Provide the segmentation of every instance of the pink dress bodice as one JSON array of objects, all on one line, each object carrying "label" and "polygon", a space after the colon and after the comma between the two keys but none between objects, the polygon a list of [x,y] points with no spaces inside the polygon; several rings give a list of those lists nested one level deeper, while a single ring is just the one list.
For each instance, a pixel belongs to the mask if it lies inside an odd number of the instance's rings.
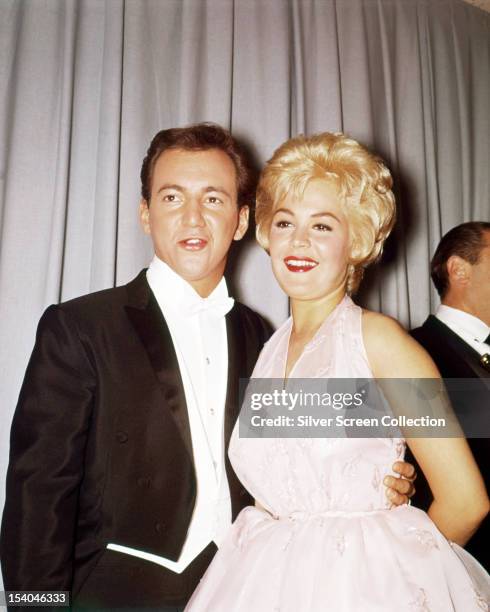
[{"label": "pink dress bodice", "polygon": [[[404,456],[404,441],[399,439],[355,438],[273,438],[268,439],[240,438],[236,426],[231,440],[229,456],[237,475],[257,501],[276,517],[298,512],[318,514],[334,511],[368,511],[390,508],[382,481],[384,476],[392,473],[392,464]],[[324,322],[291,370],[290,378],[357,378],[368,379],[373,377],[363,343],[361,325],[362,311],[347,295]],[[278,330],[265,346],[251,377],[282,379],[285,373],[288,345],[292,324],[290,317]]]}]

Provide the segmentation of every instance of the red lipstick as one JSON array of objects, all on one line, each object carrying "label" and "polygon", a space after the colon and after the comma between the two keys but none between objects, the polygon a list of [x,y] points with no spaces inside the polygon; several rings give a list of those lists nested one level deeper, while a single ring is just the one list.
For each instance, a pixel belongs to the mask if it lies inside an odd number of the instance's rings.
[{"label": "red lipstick", "polygon": [[318,262],[308,257],[301,257],[289,256],[284,259],[284,262],[288,270],[292,272],[299,272],[301,273],[308,272],[315,268],[318,264]]}]

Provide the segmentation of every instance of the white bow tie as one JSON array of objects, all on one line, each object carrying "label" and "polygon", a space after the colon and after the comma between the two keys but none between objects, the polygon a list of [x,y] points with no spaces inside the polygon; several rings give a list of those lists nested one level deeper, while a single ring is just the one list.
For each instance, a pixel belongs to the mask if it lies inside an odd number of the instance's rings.
[{"label": "white bow tie", "polygon": [[220,297],[201,298],[194,300],[191,302],[182,302],[179,306],[179,312],[184,316],[192,316],[203,313],[208,313],[216,317],[221,317],[226,315],[231,309],[234,303],[234,299],[228,296],[224,296]]}]

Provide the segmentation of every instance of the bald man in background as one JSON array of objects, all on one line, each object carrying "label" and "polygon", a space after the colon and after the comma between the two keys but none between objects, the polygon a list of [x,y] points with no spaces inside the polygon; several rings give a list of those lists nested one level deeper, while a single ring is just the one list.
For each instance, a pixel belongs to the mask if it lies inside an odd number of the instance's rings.
[{"label": "bald man in background", "polygon": [[[490,222],[468,222],[453,228],[441,239],[431,262],[431,277],[442,301],[434,316],[430,315],[422,326],[411,331],[411,335],[428,351],[436,364],[443,378],[468,379],[468,388],[473,390],[472,396],[457,394],[449,385],[448,389],[455,412],[462,417],[471,407],[490,422]],[[490,518],[487,517],[466,547],[490,573]],[[490,440],[486,438],[468,438],[468,441],[488,489],[490,489]],[[427,510],[432,498],[426,481],[420,472],[413,503]],[[478,405],[472,406],[472,398]]]}]

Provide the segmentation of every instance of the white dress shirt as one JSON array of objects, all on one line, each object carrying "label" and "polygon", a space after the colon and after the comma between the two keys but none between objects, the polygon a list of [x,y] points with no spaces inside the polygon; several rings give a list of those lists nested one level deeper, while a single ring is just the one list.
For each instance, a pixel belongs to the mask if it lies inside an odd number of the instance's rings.
[{"label": "white dress shirt", "polygon": [[474,349],[481,355],[490,352],[490,346],[484,342],[490,332],[490,327],[477,317],[461,310],[441,304],[438,308],[435,315],[438,319],[448,327],[464,341]]},{"label": "white dress shirt", "polygon": [[176,562],[153,554],[111,543],[107,547],[113,550],[133,555],[159,564],[177,573],[181,573],[211,541],[215,541],[218,545],[231,524],[231,501],[225,468],[224,441],[224,411],[227,389],[228,355],[225,314],[233,307],[233,299],[229,297],[224,277],[208,298],[201,298],[194,289],[165,263],[155,256],[147,272],[147,279],[167,323],[173,342],[183,383],[189,420],[197,482],[197,497],[191,521],[180,557]]}]

